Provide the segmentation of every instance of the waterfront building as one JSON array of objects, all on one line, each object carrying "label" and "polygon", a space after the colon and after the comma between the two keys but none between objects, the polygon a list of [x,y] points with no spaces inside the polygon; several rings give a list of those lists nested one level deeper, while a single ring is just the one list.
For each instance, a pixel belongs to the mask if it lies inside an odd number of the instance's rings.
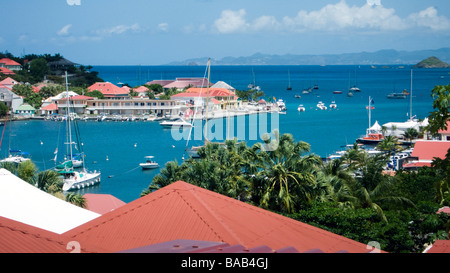
[{"label": "waterfront building", "polygon": [[[85,114],[85,110],[89,100],[94,100],[94,98],[92,97],[80,95],[75,95],[77,96],[70,96],[69,99],[70,108],[74,110],[72,111],[77,114]],[[67,98],[62,98],[54,102],[58,108],[58,113],[64,115],[66,114],[67,106]]]},{"label": "waterfront building", "polygon": [[117,86],[109,82],[97,82],[92,85],[88,87],[88,92],[91,92],[96,90],[101,92],[105,98],[116,99],[120,99],[127,98],[130,92],[130,88],[126,86],[120,87]]},{"label": "waterfront building", "polygon": [[209,88],[209,93],[207,92],[207,88],[195,88],[193,87],[188,89],[184,92],[171,96],[171,99],[183,102],[193,107],[205,108],[207,99],[209,97],[208,103],[211,103],[210,110],[215,107],[217,110],[236,109],[239,107],[239,103],[238,98],[233,92],[225,88]]},{"label": "waterfront building", "polygon": [[178,115],[183,114],[188,107],[183,103],[172,100],[156,100],[145,98],[134,98],[112,99],[99,99],[95,98],[92,100],[86,100],[85,114],[97,115],[101,114],[110,115],[135,115],[156,114],[160,116],[169,115]]},{"label": "waterfront building", "polygon": [[162,86],[165,90],[174,88],[178,91],[183,91],[191,87],[203,87],[212,86],[212,85],[208,80],[207,78],[177,78],[174,80],[157,80],[151,81],[146,83],[146,85],[158,84]]},{"label": "waterfront building", "polygon": [[35,115],[36,109],[29,104],[25,103],[26,104],[23,104],[16,109],[14,113],[19,116],[26,117],[32,117]]}]

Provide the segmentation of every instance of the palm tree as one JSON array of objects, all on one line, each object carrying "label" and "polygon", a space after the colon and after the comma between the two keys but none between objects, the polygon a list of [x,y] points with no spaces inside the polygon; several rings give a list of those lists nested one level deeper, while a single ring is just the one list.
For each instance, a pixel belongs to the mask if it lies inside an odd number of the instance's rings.
[{"label": "palm tree", "polygon": [[48,193],[52,194],[63,191],[62,190],[62,181],[57,172],[49,170],[47,170],[38,173],[35,180],[36,180],[36,187]]},{"label": "palm tree", "polygon": [[398,150],[399,148],[397,144],[397,138],[393,136],[386,136],[379,144],[378,142],[377,148],[382,151],[391,152]]},{"label": "palm tree", "polygon": [[386,176],[382,174],[383,169],[387,162],[387,156],[383,155],[378,155],[370,158],[364,166],[361,167],[361,176],[356,178],[348,187],[351,189],[350,194],[354,197],[353,204],[355,208],[373,208],[381,218],[383,220],[387,222],[387,219],[383,211],[382,206],[407,206],[414,207],[414,204],[409,199],[402,197],[392,195],[392,189],[394,181],[391,177]]},{"label": "palm tree", "polygon": [[413,128],[409,128],[404,132],[403,137],[408,140],[411,141],[414,139],[415,139],[419,136],[419,132],[415,129]]},{"label": "palm tree", "polygon": [[66,196],[66,201],[77,206],[82,207],[80,208],[85,208],[87,204],[87,202],[85,198],[80,194],[70,193],[69,192]]},{"label": "palm tree", "polygon": [[[320,161],[319,157],[315,155],[311,155],[303,157],[302,154],[309,151],[310,147],[306,142],[295,142],[291,134],[284,134],[279,139],[277,149],[266,151],[263,149],[259,151],[259,156],[263,164],[263,170],[257,174],[259,184],[264,186],[264,193],[260,201],[260,205],[266,208],[271,208],[291,213],[303,203],[309,203],[313,195],[313,188],[316,182],[313,173],[314,169]],[[279,133],[275,131],[276,136]],[[271,144],[267,141],[265,144]],[[260,145],[259,148],[264,147]]]}]

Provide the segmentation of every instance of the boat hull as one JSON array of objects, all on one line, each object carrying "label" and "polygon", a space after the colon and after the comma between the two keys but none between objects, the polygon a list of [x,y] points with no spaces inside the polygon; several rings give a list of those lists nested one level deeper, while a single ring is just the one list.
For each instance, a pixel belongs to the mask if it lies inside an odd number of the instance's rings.
[{"label": "boat hull", "polygon": [[146,163],[141,163],[139,164],[142,169],[154,169],[159,168],[159,164],[150,163],[152,164],[150,164]]},{"label": "boat hull", "polygon": [[100,181],[101,173],[95,173],[97,172],[92,173],[84,172],[74,172],[74,175],[68,178],[64,178],[63,181],[64,182],[63,187],[63,191],[67,191],[76,190],[84,188],[93,186],[99,183],[100,183]]}]

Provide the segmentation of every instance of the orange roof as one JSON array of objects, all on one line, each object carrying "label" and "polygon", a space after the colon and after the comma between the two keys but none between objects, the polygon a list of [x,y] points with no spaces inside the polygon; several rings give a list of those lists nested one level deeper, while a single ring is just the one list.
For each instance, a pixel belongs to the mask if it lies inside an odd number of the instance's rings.
[{"label": "orange roof", "polygon": [[140,92],[146,92],[150,90],[146,87],[144,86],[139,86],[139,87],[134,89],[134,91],[139,93]]},{"label": "orange roof", "polygon": [[[73,241],[64,236],[12,220],[4,217],[0,217],[0,253],[68,253],[72,250],[67,248],[68,243]],[[85,253],[90,252],[95,252],[99,253],[104,251],[89,244],[84,243],[80,243],[80,251]]]},{"label": "orange roof", "polygon": [[58,106],[54,103],[52,103],[46,106],[41,108],[41,110],[52,111],[58,110]]},{"label": "orange roof", "polygon": [[4,74],[5,75],[15,75],[15,73],[11,70],[5,67],[0,67],[0,73]]},{"label": "orange roof", "polygon": [[411,155],[413,157],[418,157],[419,161],[426,160],[433,160],[435,156],[436,157],[443,159],[445,159],[447,152],[450,147],[450,142],[448,141],[417,141],[414,146],[414,149]]},{"label": "orange roof", "polygon": [[20,63],[18,63],[15,61],[8,58],[2,58],[1,60],[0,58],[0,63],[2,63],[8,66],[20,66]]},{"label": "orange roof", "polygon": [[446,123],[447,129],[445,130],[439,130],[438,133],[441,134],[450,134],[450,121],[447,121],[447,125]]},{"label": "orange roof", "polygon": [[[75,96],[69,97],[69,100],[75,101],[86,100],[91,100],[95,98],[87,96],[81,95],[77,95]],[[66,101],[67,99],[68,98],[63,98],[58,101]]]},{"label": "orange roof", "polygon": [[97,90],[101,92],[104,96],[109,97],[107,96],[125,95],[129,93],[129,88],[122,88],[115,85],[109,82],[98,82],[88,87],[88,89],[91,93],[92,91]]},{"label": "orange roof", "polygon": [[286,217],[184,182],[178,181],[103,215],[69,231],[63,234],[73,240],[87,241],[111,252],[116,252],[179,239],[217,242],[221,242],[233,245],[239,244],[249,248],[266,245],[273,249],[280,249],[286,247],[292,247],[302,252],[317,248],[327,252],[337,252],[343,250],[349,252],[368,252],[366,245],[332,233]]},{"label": "orange roof", "polygon": [[426,253],[450,253],[450,240],[438,240],[434,242],[432,246]]},{"label": "orange roof", "polygon": [[4,79],[5,80],[0,81],[0,84],[5,85],[11,85],[11,86],[19,83],[10,77],[8,77]]},{"label": "orange roof", "polygon": [[88,193],[83,195],[87,202],[87,206],[86,209],[100,214],[104,214],[108,212],[112,211],[126,204],[126,203],[115,197],[111,195],[107,194],[90,194]]}]

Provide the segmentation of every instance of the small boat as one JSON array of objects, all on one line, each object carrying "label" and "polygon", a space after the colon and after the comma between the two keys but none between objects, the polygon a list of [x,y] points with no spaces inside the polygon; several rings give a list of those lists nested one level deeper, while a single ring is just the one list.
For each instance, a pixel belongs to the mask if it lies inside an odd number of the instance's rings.
[{"label": "small boat", "polygon": [[275,103],[277,103],[277,107],[278,106],[280,111],[286,111],[287,109],[283,100],[281,99],[280,99]]},{"label": "small boat", "polygon": [[353,93],[350,89],[347,94],[348,97],[353,97],[354,94]]},{"label": "small boat", "polygon": [[301,96],[297,94],[298,95],[293,96],[296,98],[301,99]]},{"label": "small boat", "polygon": [[354,87],[350,88],[350,91],[353,92],[360,92],[360,89],[356,86],[352,86]]},{"label": "small boat", "polygon": [[138,164],[143,168],[141,169],[150,169],[159,168],[159,164],[151,159],[155,158],[153,157],[155,156],[145,156],[146,162]]},{"label": "small boat", "polygon": [[387,98],[392,99],[406,99],[407,95],[407,93],[391,93],[387,95]]},{"label": "small boat", "polygon": [[340,91],[333,91],[333,94],[341,94],[344,92]]},{"label": "small boat", "polygon": [[302,104],[298,106],[298,111],[300,112],[304,112],[306,110],[304,106]]},{"label": "small boat", "polygon": [[323,102],[321,101],[319,101],[317,105],[316,105],[318,109],[323,110],[327,110],[327,108]]},{"label": "small boat", "polygon": [[335,101],[332,101],[332,102],[329,107],[331,108],[329,109],[336,109],[337,107],[337,103],[336,105]]},{"label": "small boat", "polygon": [[25,161],[29,161],[30,160],[28,152],[23,152],[19,150],[10,150],[9,152],[9,156],[6,158],[2,160],[0,160],[0,163],[5,162],[10,162],[14,163],[19,164]]},{"label": "small boat", "polygon": [[160,125],[166,128],[177,127],[192,127],[192,124],[181,118],[177,118],[179,119],[171,120],[165,120],[160,123]]}]

